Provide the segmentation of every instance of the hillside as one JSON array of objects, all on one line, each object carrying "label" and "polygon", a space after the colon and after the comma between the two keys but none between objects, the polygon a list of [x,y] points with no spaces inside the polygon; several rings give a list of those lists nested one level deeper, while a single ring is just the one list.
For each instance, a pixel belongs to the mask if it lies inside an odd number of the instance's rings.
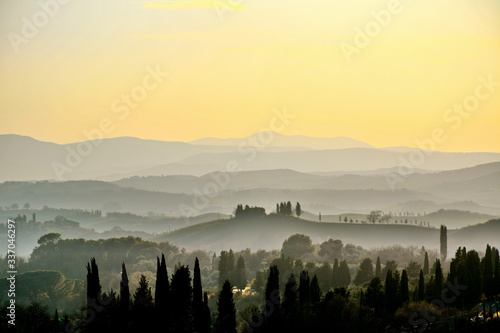
[{"label": "hillside", "polygon": [[[207,184],[215,182],[221,183],[222,190],[284,189],[295,190],[391,190],[385,174],[373,175],[357,175],[323,176],[300,172],[288,169],[278,169],[274,170],[244,171],[234,174],[216,172],[197,177],[184,175],[168,176],[131,177],[112,182],[122,187],[129,187],[142,190],[178,193],[192,193],[195,188],[201,189]],[[420,211],[436,210],[440,208],[452,208],[466,209],[488,213],[495,213],[486,207],[496,207],[500,209],[500,202],[494,198],[500,197],[500,162],[495,162],[462,169],[422,174],[416,173],[405,178],[394,187],[398,189],[406,189],[430,194],[440,197],[452,206],[444,206],[433,201],[426,208],[424,204]],[[455,207],[452,205],[454,201],[461,202],[471,202],[466,208],[461,208],[460,204]],[[405,203],[401,202],[396,204],[392,210],[399,210],[397,206]],[[417,208],[410,209],[405,210],[416,210]],[[475,203],[476,207],[472,207]]]},{"label": "hillside", "polygon": [[352,243],[366,247],[386,246],[390,244],[399,244],[436,247],[434,239],[439,239],[439,229],[402,225],[382,225],[362,224],[326,223],[312,222],[296,218],[270,215],[262,218],[238,218],[208,222],[155,237],[155,241],[168,241],[188,249],[200,248],[213,250],[226,248],[243,249],[250,247],[254,249],[260,248],[271,249],[281,248],[282,242],[291,235],[298,233],[309,235],[315,243],[324,241],[330,238],[340,239],[345,243]]},{"label": "hillside", "polygon": [[[350,223],[329,223],[311,222],[296,218],[271,215],[261,218],[238,218],[214,221],[200,224],[155,237],[155,241],[168,241],[187,249],[195,249],[218,250],[231,248],[235,250],[239,250],[247,248],[280,249],[283,241],[291,235],[298,233],[310,236],[314,243],[322,242],[330,238],[341,239],[344,244],[351,243],[369,248],[388,246],[395,244],[421,246],[432,248],[439,248],[439,229],[405,225],[362,224]],[[486,242],[496,247],[500,246],[500,219],[472,227],[448,232],[449,253],[457,247],[467,244],[468,248],[473,248],[482,251]],[[474,232],[473,236],[466,236],[470,231]]]}]

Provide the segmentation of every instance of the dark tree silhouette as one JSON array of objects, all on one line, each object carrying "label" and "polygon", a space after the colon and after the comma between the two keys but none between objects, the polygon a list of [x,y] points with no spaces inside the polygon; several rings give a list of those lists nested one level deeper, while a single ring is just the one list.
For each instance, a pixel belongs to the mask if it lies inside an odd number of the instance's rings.
[{"label": "dark tree silhouette", "polygon": [[196,256],[193,277],[193,300],[192,304],[193,310],[193,317],[194,321],[195,331],[200,332],[203,326],[203,296],[201,280],[201,274],[199,262],[198,258]]},{"label": "dark tree silhouette", "polygon": [[145,276],[141,274],[139,285],[136,290],[134,294],[134,298],[132,306],[132,331],[144,330],[148,331],[153,329],[154,325],[153,320],[153,310],[154,308],[152,292],[148,282]]},{"label": "dark tree silhouette", "polygon": [[202,319],[202,323],[200,331],[202,333],[209,333],[211,330],[211,318],[210,309],[208,303],[208,296],[206,291],[204,294]]},{"label": "dark tree silhouette", "polygon": [[421,301],[425,299],[425,283],[423,271],[421,270],[419,275],[418,294],[418,300],[420,300]]},{"label": "dark tree silhouette", "polygon": [[355,285],[360,285],[371,280],[374,276],[373,270],[373,266],[372,262],[369,258],[365,258],[362,262],[359,267],[359,269],[354,280]]},{"label": "dark tree silhouette", "polygon": [[311,303],[314,304],[318,303],[320,302],[321,292],[317,275],[314,275],[311,281],[310,293],[311,295]]},{"label": "dark tree silhouette", "polygon": [[401,277],[400,290],[400,297],[399,297],[402,303],[404,304],[409,301],[409,294],[408,277],[407,270],[403,270],[402,273]]},{"label": "dark tree silhouette", "polygon": [[272,265],[270,269],[265,292],[266,312],[266,317],[268,329],[272,332],[278,331],[281,324],[280,311],[280,305],[281,301],[280,297],[279,280],[279,271],[277,265]]},{"label": "dark tree silhouette", "polygon": [[340,287],[339,282],[339,265],[338,260],[339,259],[335,258],[333,267],[332,271],[332,275],[331,284],[334,289]]},{"label": "dark tree silhouette", "polygon": [[217,318],[215,324],[215,333],[236,333],[236,311],[233,299],[232,287],[228,279],[223,284],[222,289],[219,294],[217,305],[218,305],[218,311]]},{"label": "dark tree silhouette", "polygon": [[428,275],[430,274],[429,263],[428,253],[426,251],[425,253],[423,269],[423,273],[424,275]]},{"label": "dark tree silhouette", "polygon": [[397,283],[393,277],[393,272],[389,269],[387,272],[386,276],[385,285],[385,290],[386,308],[391,312],[395,311],[397,307]]},{"label": "dark tree silhouette", "polygon": [[101,297],[101,288],[98,268],[95,257],[92,257],[90,263],[87,263],[87,323],[88,321],[87,329],[91,331],[100,332],[101,324],[101,318],[100,313],[102,308],[100,303]]},{"label": "dark tree silhouette", "polygon": [[338,272],[338,287],[347,288],[351,282],[351,276],[349,268],[347,263],[345,259],[340,263]]},{"label": "dark tree silhouette", "polygon": [[173,332],[192,332],[193,328],[192,326],[193,322],[193,313],[192,304],[193,290],[191,280],[190,272],[187,266],[180,265],[176,267],[175,272],[172,277],[171,284],[171,299],[172,297],[171,317],[176,319],[172,321]]},{"label": "dark tree silhouette", "polygon": [[447,227],[443,225],[441,225],[440,230],[440,251],[441,259],[443,263],[446,261],[447,257]]},{"label": "dark tree silhouette", "polygon": [[380,257],[377,257],[375,272],[375,276],[381,278],[382,274],[381,267]]},{"label": "dark tree silhouette", "polygon": [[379,277],[373,277],[370,282],[367,288],[365,295],[365,301],[366,305],[374,309],[375,309],[375,315],[379,315],[383,307],[384,299],[384,293],[381,281]]},{"label": "dark tree silhouette", "polygon": [[310,281],[310,277],[309,276],[308,271],[303,270],[301,273],[300,277],[299,290],[299,302],[301,306],[303,306],[310,303],[311,301]]},{"label": "dark tree silhouette", "polygon": [[287,281],[285,286],[284,297],[281,304],[281,308],[283,312],[284,320],[284,331],[289,332],[294,330],[296,326],[297,315],[298,311],[297,289],[297,285],[295,277],[292,273]]},{"label": "dark tree silhouette", "polygon": [[494,290],[495,289],[494,284],[494,276],[493,267],[494,263],[493,259],[492,250],[489,244],[487,244],[485,255],[481,261],[481,264],[483,272],[483,287],[485,296],[490,299],[495,295]]},{"label": "dark tree silhouette", "polygon": [[295,213],[296,211],[296,216],[299,217],[300,217],[302,213],[301,206],[299,202],[297,202],[296,204]]},{"label": "dark tree silhouette", "polygon": [[58,333],[60,329],[59,317],[58,312],[56,307],[53,321],[53,332]]}]

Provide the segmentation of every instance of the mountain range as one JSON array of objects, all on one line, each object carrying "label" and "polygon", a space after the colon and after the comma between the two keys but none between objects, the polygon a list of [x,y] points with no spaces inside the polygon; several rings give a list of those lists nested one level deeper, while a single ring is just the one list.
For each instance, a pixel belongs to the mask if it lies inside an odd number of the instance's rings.
[{"label": "mountain range", "polygon": [[[68,144],[59,144],[38,141],[30,137],[15,135],[0,135],[0,181],[49,180],[102,180],[111,181],[134,176],[171,175],[187,175],[200,176],[217,171],[225,171],[230,163],[236,163],[239,169],[247,171],[282,169],[288,169],[304,173],[330,174],[335,173],[364,173],[382,170],[378,173],[399,169],[408,173],[449,170],[471,167],[476,165],[500,161],[500,153],[467,153],[423,152],[409,147],[385,148],[374,148],[369,144],[345,137],[331,138],[318,138],[299,136],[288,136],[271,132],[260,132],[242,139],[226,139],[208,138],[187,142],[167,142],[124,137],[80,142]],[[417,165],[410,164],[417,156],[424,157]]]}]

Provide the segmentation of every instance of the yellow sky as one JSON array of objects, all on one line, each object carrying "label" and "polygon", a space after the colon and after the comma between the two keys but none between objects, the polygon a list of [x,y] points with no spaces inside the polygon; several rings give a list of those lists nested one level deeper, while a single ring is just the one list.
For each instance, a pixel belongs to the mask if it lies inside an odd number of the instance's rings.
[{"label": "yellow sky", "polygon": [[[283,130],[283,134],[298,134],[323,137],[348,136],[378,146],[416,146],[416,141],[430,138],[434,129],[441,128],[448,138],[435,149],[443,151],[500,151],[500,84],[500,39],[500,2],[494,0],[402,1],[396,6],[392,1],[288,0],[239,0],[233,3],[214,0],[154,1],[97,0],[75,1],[52,8],[45,23],[39,1],[1,2],[0,8],[0,65],[0,134],[12,133],[32,136],[39,140],[63,143],[86,140],[85,131],[98,129],[103,119],[109,119],[113,127],[105,137],[132,136],[148,139],[188,141],[203,137],[242,137],[269,127],[275,109],[285,108],[296,116]],[[161,82],[147,81],[153,88],[132,108],[121,102],[123,95],[139,94],[150,71],[156,68],[169,74]],[[32,22],[38,17],[39,30],[25,39],[26,21]],[[367,46],[355,42],[357,31],[370,29]],[[474,102],[471,112],[453,112],[454,105]],[[373,13],[391,13],[377,22]],[[483,87],[483,80],[493,80],[491,87]],[[346,44],[349,51],[357,51],[346,57]],[[475,97],[478,90],[482,98]]]}]

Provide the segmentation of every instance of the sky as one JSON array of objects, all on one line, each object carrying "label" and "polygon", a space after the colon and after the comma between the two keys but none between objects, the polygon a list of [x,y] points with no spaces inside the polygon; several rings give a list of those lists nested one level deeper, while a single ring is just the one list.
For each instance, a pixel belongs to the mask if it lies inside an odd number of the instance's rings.
[{"label": "sky", "polygon": [[[27,0],[0,2],[0,134],[22,134],[43,141],[62,143],[83,141],[94,135],[108,137],[130,136],[165,141],[189,141],[204,137],[244,137],[262,130],[278,128],[281,133],[325,137],[347,136],[379,147],[398,146],[418,147],[420,142],[433,142],[435,150],[500,152],[500,0],[397,1],[363,0],[237,0],[233,2],[214,0],[160,0],[154,1],[98,0]],[[283,112],[292,115],[276,128],[275,117]]]}]

